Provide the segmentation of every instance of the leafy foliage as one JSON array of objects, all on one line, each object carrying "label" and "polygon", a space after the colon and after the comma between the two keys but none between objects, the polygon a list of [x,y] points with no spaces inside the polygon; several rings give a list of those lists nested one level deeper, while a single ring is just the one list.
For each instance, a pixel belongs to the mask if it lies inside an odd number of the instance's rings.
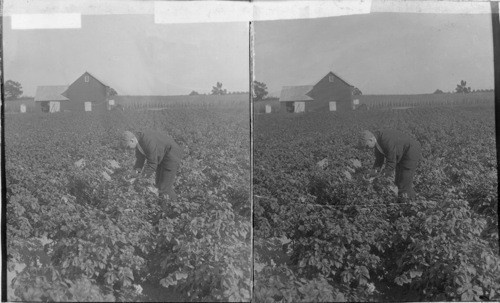
[{"label": "leafy foliage", "polygon": [[266,84],[262,82],[254,81],[252,86],[254,94],[254,100],[257,101],[263,100],[267,95],[268,93]]},{"label": "leafy foliage", "polygon": [[[142,301],[151,299],[147,293],[141,294],[142,286],[155,285],[183,294],[183,300],[246,300],[250,298],[251,280],[250,247],[249,154],[248,125],[244,111],[237,107],[222,111],[191,108],[182,108],[166,111],[119,111],[84,113],[62,113],[53,115],[33,114],[8,117],[6,122],[7,196],[7,239],[10,269],[17,264],[24,265],[12,283],[13,293],[9,293],[10,299],[31,300],[82,301]],[[130,184],[126,178],[126,171],[133,166],[134,156],[119,149],[119,133],[126,129],[156,129],[165,131],[175,138],[186,151],[176,183],[178,203],[168,203],[169,212],[163,215],[156,195],[147,189],[147,184],[141,181]],[[78,168],[73,163],[82,159]]]},{"label": "leafy foliage", "polygon": [[[286,115],[257,116],[254,127],[254,226],[256,271],[255,276],[255,297],[257,302],[292,301],[341,301],[498,300],[500,296],[500,262],[498,242],[498,201],[494,117],[490,107],[464,107],[418,108],[401,111],[379,111],[336,113],[314,113],[292,118]],[[371,182],[363,177],[373,163],[373,154],[355,148],[359,131],[384,127],[399,129],[412,135],[422,144],[423,156],[414,181],[418,197],[417,202],[404,204],[395,203],[397,190],[393,186],[393,180],[381,178]]]},{"label": "leafy foliage", "polygon": [[218,82],[217,81],[216,86],[212,87],[211,95],[225,95],[227,94],[227,90],[226,89],[222,89],[222,83]]},{"label": "leafy foliage", "polygon": [[20,97],[23,94],[22,85],[18,82],[12,80],[7,80],[4,84],[5,99],[16,99]]},{"label": "leafy foliage", "polygon": [[467,93],[471,93],[471,88],[466,86],[466,81],[462,80],[461,80],[459,84],[457,84],[457,86],[455,90],[456,93],[463,93],[463,94]]},{"label": "leafy foliage", "polygon": [[116,90],[113,88],[109,88],[108,92],[107,90],[108,97],[116,96],[118,94]]}]

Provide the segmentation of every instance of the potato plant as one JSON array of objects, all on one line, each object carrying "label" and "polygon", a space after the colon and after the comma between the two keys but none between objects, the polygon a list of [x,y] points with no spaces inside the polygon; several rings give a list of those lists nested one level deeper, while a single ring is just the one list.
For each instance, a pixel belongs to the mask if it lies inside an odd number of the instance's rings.
[{"label": "potato plant", "polygon": [[[30,114],[8,117],[6,121],[7,240],[10,269],[22,267],[11,283],[10,300],[47,301],[144,301],[152,300],[231,301],[249,300],[251,295],[251,263],[249,129],[244,107],[224,108],[181,108],[159,111],[122,111],[82,113]],[[179,198],[177,203],[169,202],[167,214],[161,211],[159,198],[148,189],[149,183],[144,179],[131,184],[127,176],[135,160],[134,155],[119,148],[118,134],[125,129],[132,130],[155,129],[167,132],[184,148],[185,154],[175,185]],[[150,287],[163,288],[180,296],[152,298],[147,291]]]},{"label": "potato plant", "polygon": [[[343,301],[496,300],[500,299],[500,262],[498,242],[498,204],[494,114],[491,106],[460,106],[340,113],[309,113],[299,116],[283,114],[257,116],[254,125],[254,229],[255,259],[258,265],[255,275],[255,298],[256,302],[309,301]],[[414,202],[398,205],[392,179],[381,178],[371,181],[364,178],[364,172],[373,165],[373,153],[356,149],[359,130],[395,127],[410,134],[422,143],[423,155],[414,183],[419,198]]]}]

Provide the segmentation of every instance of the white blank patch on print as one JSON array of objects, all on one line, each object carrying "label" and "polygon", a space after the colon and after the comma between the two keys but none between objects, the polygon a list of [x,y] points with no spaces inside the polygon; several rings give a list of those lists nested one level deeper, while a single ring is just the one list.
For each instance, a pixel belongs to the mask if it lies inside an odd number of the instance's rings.
[{"label": "white blank patch on print", "polygon": [[12,29],[39,29],[82,28],[81,15],[132,14],[154,14],[154,22],[161,24],[204,23],[211,22],[241,22],[275,20],[307,19],[386,12],[403,13],[471,14],[487,14],[491,12],[490,2],[482,0],[476,1],[400,0],[322,0],[300,1],[258,1],[254,2],[240,1],[115,1],[73,0],[39,0],[23,1],[5,0],[4,5],[4,16],[11,16]]},{"label": "white blank patch on print", "polygon": [[228,1],[154,1],[154,23],[168,24],[205,23],[212,22],[216,23],[223,22],[249,22],[253,11],[251,2],[236,1],[234,2]]},{"label": "white blank patch on print", "polygon": [[340,16],[364,14],[369,14],[371,6],[372,0],[340,0],[326,1],[275,1],[253,2],[254,8],[253,17],[253,21],[280,20],[303,19],[320,18]]},{"label": "white blank patch on print", "polygon": [[12,29],[20,30],[37,29],[76,29],[81,28],[81,14],[77,13],[52,13],[48,14],[11,14],[11,25]]},{"label": "white blank patch on print", "polygon": [[375,13],[379,12],[390,13],[413,13],[436,14],[490,14],[491,10],[490,1],[480,0],[459,1],[461,0],[451,1],[425,0],[411,0],[407,1],[395,0],[373,0],[372,3],[371,12]]},{"label": "white blank patch on print", "polygon": [[311,1],[271,1],[259,2],[231,1],[154,1],[155,23],[168,23],[172,24],[181,23],[199,23],[222,22],[242,22],[276,20],[305,19],[360,14],[369,14],[372,0],[341,0],[323,1],[313,0]]},{"label": "white blank patch on print", "polygon": [[300,1],[292,0],[288,1],[257,1],[251,2],[233,1],[154,1],[155,23],[196,23],[219,22],[241,22],[322,18],[340,16],[387,12],[400,13],[455,14],[489,14],[491,10],[489,1],[482,0],[462,1],[421,0],[410,0],[406,1],[396,0],[322,0]]}]

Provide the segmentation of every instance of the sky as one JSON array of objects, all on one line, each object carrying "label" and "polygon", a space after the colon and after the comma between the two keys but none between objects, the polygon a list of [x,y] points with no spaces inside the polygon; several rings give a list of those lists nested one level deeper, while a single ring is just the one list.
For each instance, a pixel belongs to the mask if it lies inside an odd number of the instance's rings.
[{"label": "sky", "polygon": [[490,89],[494,87],[492,30],[491,25],[491,17],[487,15],[373,13],[371,14],[312,19],[255,22],[255,80],[266,83],[271,95],[279,95],[282,86],[291,85],[310,85],[315,83],[331,71],[358,88],[365,94],[410,94],[433,93],[437,88],[446,92],[453,91],[460,80],[465,80],[472,89]]},{"label": "sky", "polygon": [[[462,79],[473,89],[493,89],[493,50],[491,32],[491,19],[489,15],[370,13],[372,14],[324,18],[277,21],[259,21],[254,23],[255,80],[266,83],[272,95],[279,95],[282,86],[314,84],[331,70],[366,94],[408,94],[431,93],[438,89],[451,92]],[[170,95],[187,94],[193,90],[209,94],[213,85],[220,81],[228,91],[248,91],[249,73],[249,23],[154,24],[154,14],[144,15],[82,15],[82,29],[11,30],[10,17],[4,18],[4,64],[5,80],[13,80],[22,83],[25,96],[34,96],[37,85],[68,85],[84,72],[88,71],[123,95]]]},{"label": "sky", "polygon": [[82,29],[58,29],[12,30],[10,17],[4,18],[4,70],[5,80],[13,80],[21,83],[25,96],[34,96],[38,85],[69,85],[82,74],[87,71],[116,90],[119,95],[172,95],[187,94],[194,90],[200,93],[210,93],[216,82],[221,82],[228,91],[249,91],[249,26],[246,22],[198,24],[154,24],[154,14],[146,15],[82,15]]}]

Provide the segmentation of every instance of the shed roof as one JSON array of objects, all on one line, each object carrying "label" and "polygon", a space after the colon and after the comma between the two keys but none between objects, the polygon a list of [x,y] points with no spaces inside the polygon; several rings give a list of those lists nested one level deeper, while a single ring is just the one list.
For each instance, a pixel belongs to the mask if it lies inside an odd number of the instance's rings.
[{"label": "shed roof", "polygon": [[69,101],[69,99],[63,96],[62,93],[66,91],[68,87],[67,85],[58,85],[54,86],[38,86],[36,92],[36,94],[34,100],[35,102],[40,101]]},{"label": "shed roof", "polygon": [[313,87],[313,85],[304,85],[302,86],[284,86],[281,91],[280,99],[279,100],[280,102],[293,101],[314,101],[311,97],[306,94],[309,93]]}]

